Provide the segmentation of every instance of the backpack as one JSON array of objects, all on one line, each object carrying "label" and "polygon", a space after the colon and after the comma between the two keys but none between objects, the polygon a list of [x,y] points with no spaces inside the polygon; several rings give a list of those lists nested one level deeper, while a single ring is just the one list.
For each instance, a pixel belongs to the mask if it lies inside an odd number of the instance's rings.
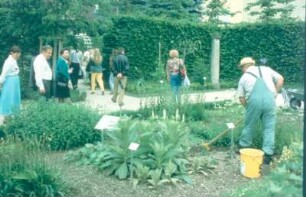
[{"label": "backpack", "polygon": [[184,80],[186,76],[186,70],[184,65],[180,65],[179,68],[179,74],[182,80]]}]

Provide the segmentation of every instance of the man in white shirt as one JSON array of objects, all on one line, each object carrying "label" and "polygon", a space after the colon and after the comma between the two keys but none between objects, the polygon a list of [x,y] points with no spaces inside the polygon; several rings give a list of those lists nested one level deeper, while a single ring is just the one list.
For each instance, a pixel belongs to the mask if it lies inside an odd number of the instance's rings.
[{"label": "man in white shirt", "polygon": [[275,134],[276,112],[276,106],[275,99],[278,92],[280,92],[284,82],[284,78],[278,73],[269,67],[265,66],[255,66],[255,61],[250,57],[245,57],[240,61],[240,65],[238,67],[242,70],[243,74],[239,81],[238,88],[237,92],[239,97],[240,103],[246,108],[245,121],[245,125],[239,140],[239,146],[242,148],[249,147],[252,145],[253,133],[257,122],[260,120],[262,124],[263,130],[263,142],[262,149],[265,153],[264,162],[265,164],[269,164],[272,159],[272,155],[274,154],[275,142]]},{"label": "man in white shirt", "polygon": [[35,76],[36,86],[37,86],[40,93],[45,96],[47,100],[50,98],[51,98],[51,87],[52,75],[52,71],[48,62],[48,60],[52,55],[52,47],[48,45],[44,46],[43,45],[41,52],[35,59],[33,63],[34,70]]}]

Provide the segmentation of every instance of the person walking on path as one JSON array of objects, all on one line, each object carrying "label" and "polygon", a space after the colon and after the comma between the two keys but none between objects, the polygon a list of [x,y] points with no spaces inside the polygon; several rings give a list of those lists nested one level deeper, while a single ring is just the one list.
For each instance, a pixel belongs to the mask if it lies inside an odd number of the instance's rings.
[{"label": "person walking on path", "polygon": [[58,59],[56,69],[56,97],[57,97],[59,102],[66,102],[64,101],[70,98],[70,90],[68,84],[70,79],[69,72],[69,67],[68,63],[69,55],[69,50],[67,49],[62,49],[60,52],[60,56]]},{"label": "person walking on path", "polygon": [[35,76],[35,80],[36,86],[37,86],[40,93],[44,96],[45,96],[46,100],[50,99],[51,97],[52,83],[51,85],[52,77],[52,71],[48,62],[48,60],[52,55],[52,47],[48,45],[44,46],[43,45],[41,52],[35,59],[33,63],[34,70]]},{"label": "person walking on path", "polygon": [[255,66],[255,61],[250,57],[244,57],[240,62],[238,67],[242,70],[243,74],[239,81],[237,93],[239,98],[240,102],[246,109],[244,128],[241,135],[239,140],[239,144],[240,148],[250,147],[252,144],[253,135],[256,124],[260,119],[263,126],[263,142],[262,149],[265,154],[264,159],[264,163],[268,164],[271,162],[275,147],[275,135],[276,113],[276,106],[275,99],[278,92],[280,92],[284,82],[284,78],[278,73],[269,67],[265,66]]},{"label": "person walking on path", "polygon": [[[121,108],[124,104],[123,100],[127,83],[127,79],[129,68],[129,63],[128,59],[125,55],[125,49],[123,48],[119,48],[118,51],[118,53],[114,59],[113,66],[113,73],[115,78],[114,81],[114,87],[113,96],[111,100],[116,103],[117,101],[117,96],[118,98],[118,103]],[[119,86],[120,88],[120,90],[118,94],[118,92]]]},{"label": "person walking on path", "polygon": [[89,64],[91,72],[91,94],[95,94],[96,83],[97,81],[102,92],[102,95],[106,94],[104,92],[103,71],[102,63],[103,59],[103,58],[101,54],[99,49],[97,48],[95,48],[93,53],[93,57],[89,62]]},{"label": "person walking on path", "polygon": [[10,50],[10,54],[6,60],[5,61],[2,70],[0,78],[0,87],[1,91],[0,102],[0,114],[5,117],[6,116],[11,115],[20,110],[21,98],[20,87],[19,70],[20,72],[17,62],[21,54],[21,49],[17,46],[13,46]]},{"label": "person walking on path", "polygon": [[182,77],[180,74],[180,70],[185,70],[184,62],[183,60],[179,58],[179,53],[178,51],[174,49],[169,52],[170,59],[167,62],[167,69],[166,71],[167,75],[167,79],[170,83],[171,88],[173,93],[174,98],[176,102],[179,102],[180,98],[180,90],[182,82]]}]

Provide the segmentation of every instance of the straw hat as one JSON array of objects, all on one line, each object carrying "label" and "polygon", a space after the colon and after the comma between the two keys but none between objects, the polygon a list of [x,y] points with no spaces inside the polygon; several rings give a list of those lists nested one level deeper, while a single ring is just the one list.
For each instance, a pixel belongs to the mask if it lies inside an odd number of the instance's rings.
[{"label": "straw hat", "polygon": [[241,67],[248,64],[253,65],[255,64],[255,60],[254,60],[250,57],[243,57],[245,58],[241,59],[239,66],[240,67]]}]

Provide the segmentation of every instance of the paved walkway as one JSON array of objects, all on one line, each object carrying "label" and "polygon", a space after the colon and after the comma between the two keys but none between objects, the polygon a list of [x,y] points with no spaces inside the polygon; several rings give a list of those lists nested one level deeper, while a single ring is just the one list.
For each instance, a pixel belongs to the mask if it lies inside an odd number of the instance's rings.
[{"label": "paved walkway", "polygon": [[[102,112],[107,113],[121,110],[117,103],[113,103],[111,100],[112,96],[108,90],[105,91],[105,95],[102,94],[99,88],[96,89],[96,94],[90,94],[91,92],[88,85],[84,85],[83,80],[79,80],[79,85],[80,91],[86,91],[87,97],[84,103],[86,107],[87,106]],[[192,102],[202,101],[207,102],[220,101],[225,100],[229,100],[238,101],[235,97],[235,89],[229,89],[231,90],[209,91],[201,93],[193,93],[188,95],[188,100]],[[129,96],[125,94],[124,101],[125,105],[121,108],[124,110],[137,110],[140,108],[140,104],[143,98]],[[0,125],[4,124],[3,123],[3,118],[4,117],[0,116]],[[153,98],[155,97],[150,97]]]},{"label": "paved walkway", "polygon": [[[105,113],[107,113],[120,110],[120,109],[117,103],[113,103],[111,100],[112,95],[111,95],[109,91],[105,91],[105,95],[102,95],[100,89],[97,89],[95,94],[90,94],[89,86],[87,85],[85,86],[81,81],[79,85],[80,90],[87,91],[86,106],[96,109]],[[208,92],[203,91],[203,93],[196,93],[188,94],[188,100],[192,102],[201,101],[208,102],[228,100],[238,101],[235,97],[236,90],[232,89],[228,90],[212,91],[206,91]],[[129,96],[125,94],[124,101],[125,105],[121,108],[124,110],[137,110],[140,108],[140,104],[143,99],[143,98]],[[156,97],[150,97],[153,98],[158,98]]]},{"label": "paved walkway", "polygon": [[[117,103],[113,103],[111,100],[112,95],[107,89],[104,96],[98,87],[95,94],[90,94],[89,85],[85,85],[82,79],[79,84],[80,91],[86,91],[87,97],[84,103],[86,107],[87,106],[97,110],[104,113],[108,113],[121,110]],[[201,93],[194,93],[188,94],[188,101],[193,102],[212,102],[217,101],[230,100],[236,102],[239,100],[235,97],[236,91],[235,89],[227,89],[229,90],[211,91],[204,91]],[[125,105],[121,108],[124,110],[138,110],[140,107],[140,103],[145,100],[142,98],[125,95],[124,100]],[[0,116],[0,125],[4,124],[3,123],[3,117]],[[150,97],[150,99],[154,98],[158,97]]]}]

